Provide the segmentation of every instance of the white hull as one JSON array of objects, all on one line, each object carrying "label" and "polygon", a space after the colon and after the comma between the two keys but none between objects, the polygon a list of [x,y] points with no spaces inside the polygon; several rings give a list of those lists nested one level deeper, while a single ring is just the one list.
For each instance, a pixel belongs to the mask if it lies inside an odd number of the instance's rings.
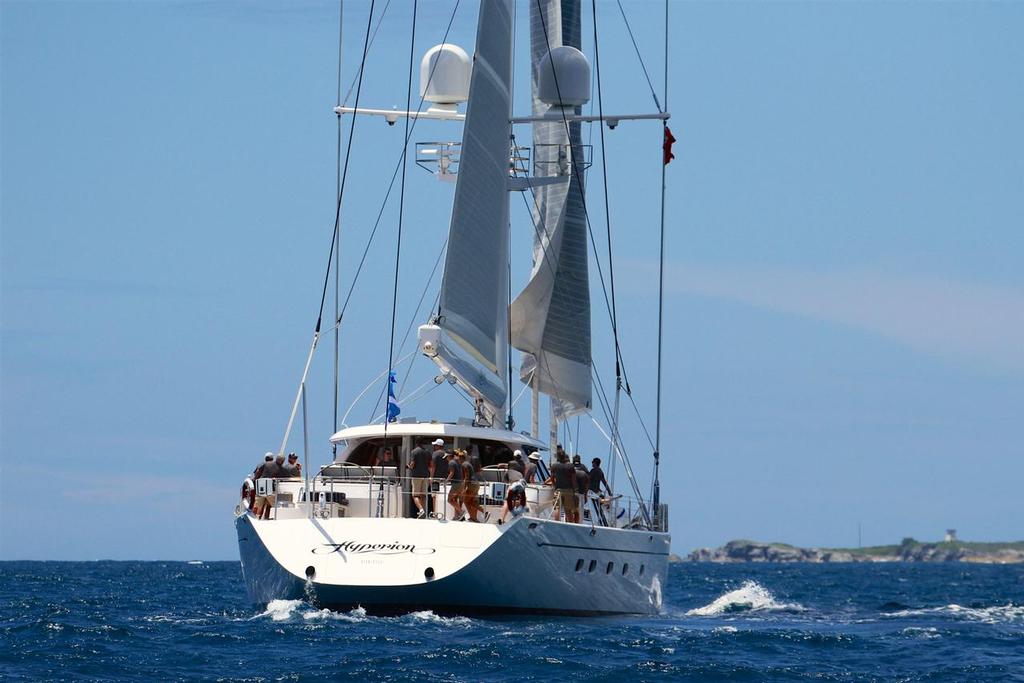
[{"label": "white hull", "polygon": [[244,513],[235,519],[245,582],[252,602],[264,604],[274,599],[307,599],[323,607],[343,610],[358,606],[373,610],[430,609],[449,612],[520,612],[574,614],[651,614],[660,610],[667,571],[670,537],[667,533],[602,527],[523,517],[502,526],[438,520],[345,518],[258,520]]}]

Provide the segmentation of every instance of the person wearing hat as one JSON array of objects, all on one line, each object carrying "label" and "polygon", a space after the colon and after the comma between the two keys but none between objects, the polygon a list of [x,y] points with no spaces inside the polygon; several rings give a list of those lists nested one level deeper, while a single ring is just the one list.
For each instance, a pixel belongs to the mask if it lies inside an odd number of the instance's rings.
[{"label": "person wearing hat", "polygon": [[253,473],[253,480],[258,479],[263,476],[263,472],[266,466],[274,461],[274,454],[271,452],[267,452],[264,457],[263,461],[256,467]]},{"label": "person wearing hat", "polygon": [[537,483],[538,462],[540,462],[540,458],[536,451],[528,455],[528,462],[526,465],[524,474],[526,483],[530,484]]},{"label": "person wearing hat", "polygon": [[508,469],[518,471],[521,475],[525,475],[525,466],[522,458],[523,454],[522,451],[518,449],[514,451],[512,459],[508,463]]},{"label": "person wearing hat", "polygon": [[288,455],[286,463],[282,467],[282,473],[284,478],[294,478],[301,477],[301,464],[298,462],[296,453],[293,452]]},{"label": "person wearing hat", "polygon": [[444,440],[439,438],[432,442],[433,449],[431,467],[431,478],[445,480],[448,475],[448,464],[447,455],[444,449]]},{"label": "person wearing hat", "polygon": [[[283,453],[276,454],[274,462],[264,467],[263,478],[279,479],[288,476],[285,471],[284,467],[285,457]],[[270,519],[270,510],[275,507],[276,501],[276,494],[271,492],[266,495],[265,504],[262,509],[261,519]]]},{"label": "person wearing hat", "polygon": [[513,519],[525,513],[527,509],[527,501],[525,485],[522,478],[512,484],[507,491],[500,518],[499,517],[498,524],[504,524],[505,520],[510,512],[512,515]]}]

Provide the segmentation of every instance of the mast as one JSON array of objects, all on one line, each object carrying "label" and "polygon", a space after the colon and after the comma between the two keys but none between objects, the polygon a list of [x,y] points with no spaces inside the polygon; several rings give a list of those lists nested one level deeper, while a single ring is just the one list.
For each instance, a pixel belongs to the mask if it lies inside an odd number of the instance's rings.
[{"label": "mast", "polygon": [[[664,259],[665,225],[666,175],[668,159],[663,159],[661,171],[661,201],[660,224],[659,260],[658,309],[657,360],[656,419],[654,458],[654,470],[652,488],[652,505],[656,523],[660,527],[663,523],[660,512],[660,454],[661,420],[663,322],[664,312]],[[663,98],[665,111],[668,111],[667,91],[668,87],[668,20],[669,16],[668,0],[665,0],[664,12],[665,24],[664,63],[664,94]],[[668,123],[663,121],[663,134],[665,141],[669,140]]]},{"label": "mast", "polygon": [[[335,232],[334,239],[337,246],[334,252],[334,317],[333,398],[333,433],[337,432],[339,428],[338,416],[339,412],[340,366],[340,221],[335,226]],[[343,40],[343,0],[339,0],[339,25],[338,46],[337,89],[336,100],[339,107],[341,103]],[[340,200],[342,182],[341,165],[342,135],[342,125],[341,114],[337,113],[337,122],[336,197]],[[332,459],[337,453],[337,444],[332,442]]]},{"label": "mast", "polygon": [[589,100],[589,64],[579,48],[581,43],[581,0],[530,0],[532,116],[522,120],[529,121],[532,127],[534,176],[528,180],[534,201],[532,223],[535,229],[532,268],[529,282],[511,304],[512,344],[523,353],[520,378],[533,392],[546,394],[550,401],[550,430],[552,445],[557,441],[558,422],[591,409],[592,394],[591,325],[586,214],[582,169],[584,162],[580,116],[582,104]]}]

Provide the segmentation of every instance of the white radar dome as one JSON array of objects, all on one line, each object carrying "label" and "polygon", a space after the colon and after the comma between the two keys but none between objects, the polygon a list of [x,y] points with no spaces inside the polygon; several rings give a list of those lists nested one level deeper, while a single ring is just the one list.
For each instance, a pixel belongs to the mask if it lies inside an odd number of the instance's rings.
[{"label": "white radar dome", "polygon": [[471,66],[471,61],[464,49],[452,44],[440,44],[428,50],[421,61],[420,70],[420,95],[428,102],[440,104],[456,104],[468,100]]},{"label": "white radar dome", "polygon": [[538,98],[549,105],[580,106],[590,101],[590,67],[586,56],[579,50],[570,46],[559,46],[551,49],[537,65]]}]

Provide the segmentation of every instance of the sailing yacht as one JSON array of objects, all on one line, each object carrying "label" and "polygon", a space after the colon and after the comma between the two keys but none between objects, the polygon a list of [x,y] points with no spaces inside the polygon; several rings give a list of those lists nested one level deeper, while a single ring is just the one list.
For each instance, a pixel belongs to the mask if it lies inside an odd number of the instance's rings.
[{"label": "sailing yacht", "polygon": [[[419,327],[417,352],[437,365],[436,385],[464,394],[474,406],[473,414],[452,422],[397,419],[389,410],[380,422],[341,428],[331,436],[333,460],[302,477],[246,479],[234,515],[245,586],[253,603],[302,598],[326,608],[389,611],[420,609],[459,613],[646,614],[660,610],[669,554],[668,507],[659,501],[656,473],[651,496],[643,496],[622,449],[617,423],[607,425],[612,455],[627,474],[633,496],[580,496],[581,520],[564,522],[555,505],[555,491],[541,480],[526,485],[526,511],[499,524],[510,485],[508,464],[516,450],[548,459],[560,423],[591,410],[593,398],[584,147],[581,132],[583,123],[612,124],[635,119],[667,120],[668,113],[584,116],[581,108],[590,100],[591,67],[581,48],[581,0],[530,1],[531,114],[515,118],[512,108],[514,0],[482,0],[473,56],[446,42],[426,52],[420,67],[420,91],[429,108],[405,111],[353,107],[337,106],[337,116],[382,116],[388,120],[428,118],[458,121],[463,125],[462,143],[432,143],[417,150],[417,163],[430,165],[441,180],[454,180],[455,189],[439,303],[432,316]],[[449,482],[432,480],[426,494],[430,515],[418,517],[406,465],[415,446],[427,442],[471,453],[484,466],[477,502],[486,515],[464,522],[449,503]],[[510,195],[528,191],[535,233],[531,276],[525,288],[509,302]],[[509,344],[521,354],[520,379],[531,389],[532,430],[517,432],[508,418],[512,392]],[[281,450],[283,455],[300,400],[305,411],[305,381],[320,332],[319,321]],[[540,395],[551,405],[549,442],[538,434]],[[532,150],[512,145],[514,126],[531,126]],[[256,498],[267,502],[259,517],[252,508]]]}]

